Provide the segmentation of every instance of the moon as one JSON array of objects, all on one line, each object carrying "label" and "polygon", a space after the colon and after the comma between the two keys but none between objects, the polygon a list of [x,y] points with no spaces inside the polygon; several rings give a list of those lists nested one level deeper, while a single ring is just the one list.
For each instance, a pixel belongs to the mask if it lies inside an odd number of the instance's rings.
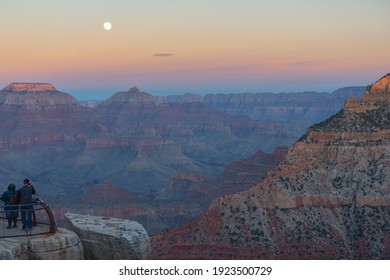
[{"label": "moon", "polygon": [[104,29],[108,31],[112,29],[112,24],[109,22],[105,22],[103,26],[104,26]]}]

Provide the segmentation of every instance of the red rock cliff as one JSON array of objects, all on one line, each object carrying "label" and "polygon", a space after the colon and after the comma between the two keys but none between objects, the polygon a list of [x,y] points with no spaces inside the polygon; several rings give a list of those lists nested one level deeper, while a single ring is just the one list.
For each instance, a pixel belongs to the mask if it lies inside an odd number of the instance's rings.
[{"label": "red rock cliff", "polygon": [[34,93],[53,92],[59,92],[52,84],[48,83],[10,83],[0,92],[19,93]]}]

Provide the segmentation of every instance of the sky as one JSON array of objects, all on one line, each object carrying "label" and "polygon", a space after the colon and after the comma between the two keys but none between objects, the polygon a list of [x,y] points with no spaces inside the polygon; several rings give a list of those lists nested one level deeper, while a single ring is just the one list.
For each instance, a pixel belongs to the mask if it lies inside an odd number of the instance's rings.
[{"label": "sky", "polygon": [[[389,0],[157,0],[0,0],[0,89],[11,82],[51,82],[61,91],[70,93],[80,100],[107,98],[117,91],[127,90],[134,86],[155,95],[191,93],[288,92],[309,90],[330,92],[343,86],[366,85],[372,83],[390,71],[390,33]],[[103,28],[103,23],[109,21],[113,28],[108,31]]]}]

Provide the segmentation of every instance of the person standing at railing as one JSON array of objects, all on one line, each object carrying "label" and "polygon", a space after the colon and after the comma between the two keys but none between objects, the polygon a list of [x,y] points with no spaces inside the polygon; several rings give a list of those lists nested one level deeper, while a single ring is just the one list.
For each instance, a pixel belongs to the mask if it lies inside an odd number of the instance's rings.
[{"label": "person standing at railing", "polygon": [[32,203],[33,203],[32,195],[36,193],[35,189],[34,188],[29,179],[24,179],[23,184],[23,188],[22,186],[19,190],[20,198],[20,202],[21,216],[23,225],[22,229],[27,231],[26,232],[27,234],[32,228],[32,223],[33,207]]},{"label": "person standing at railing", "polygon": [[4,209],[6,213],[6,217],[8,222],[8,227],[5,228],[10,229],[13,222],[13,227],[16,228],[17,226],[18,211],[19,197],[20,197],[19,192],[14,189],[16,189],[15,184],[12,183],[8,185],[7,191],[6,191],[2,194],[1,199],[4,203]]}]

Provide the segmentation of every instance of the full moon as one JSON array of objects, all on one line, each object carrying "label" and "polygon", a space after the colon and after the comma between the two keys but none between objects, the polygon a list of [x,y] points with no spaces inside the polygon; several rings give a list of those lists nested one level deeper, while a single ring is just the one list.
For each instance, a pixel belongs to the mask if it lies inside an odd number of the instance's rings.
[{"label": "full moon", "polygon": [[104,26],[104,29],[108,31],[109,30],[111,30],[112,26],[113,25],[109,22],[105,22],[103,26]]}]

